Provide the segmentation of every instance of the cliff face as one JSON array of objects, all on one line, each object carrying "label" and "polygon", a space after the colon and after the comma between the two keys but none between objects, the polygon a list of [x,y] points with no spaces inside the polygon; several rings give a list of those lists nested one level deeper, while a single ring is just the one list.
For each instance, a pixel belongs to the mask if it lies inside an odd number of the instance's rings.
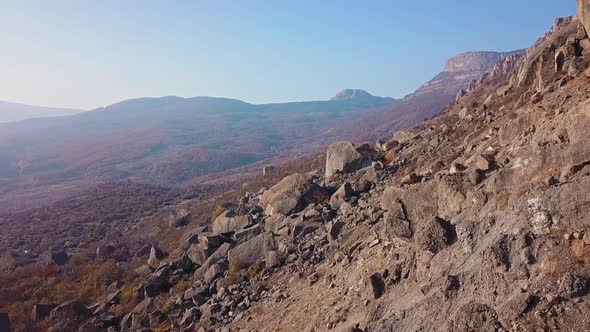
[{"label": "cliff face", "polygon": [[586,32],[590,32],[590,0],[577,0],[577,4],[578,10],[577,15],[580,21],[585,28]]},{"label": "cliff face", "polygon": [[458,91],[467,87],[471,81],[479,79],[485,72],[489,70],[500,61],[511,56],[522,54],[522,50],[510,52],[469,52],[460,54],[448,60],[445,65],[444,70],[433,78],[433,79],[422,86],[415,92],[405,98],[413,97],[427,93],[433,93],[433,92],[454,94]]}]

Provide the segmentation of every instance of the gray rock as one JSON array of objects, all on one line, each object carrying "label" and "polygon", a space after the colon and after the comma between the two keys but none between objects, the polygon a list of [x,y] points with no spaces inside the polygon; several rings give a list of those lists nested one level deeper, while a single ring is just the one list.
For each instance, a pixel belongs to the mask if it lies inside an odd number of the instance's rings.
[{"label": "gray rock", "polygon": [[251,218],[247,215],[243,216],[239,216],[235,214],[232,210],[227,210],[216,218],[212,225],[212,232],[219,234],[226,233],[235,232],[246,227],[251,224]]},{"label": "gray rock", "polygon": [[267,233],[261,235],[235,247],[228,252],[228,258],[231,270],[247,268],[257,262],[257,261],[265,258],[267,252],[276,249],[276,243],[271,234]]},{"label": "gray rock", "polygon": [[332,208],[337,209],[339,208],[342,203],[349,200],[349,199],[353,194],[353,190],[351,185],[349,182],[345,182],[331,197],[329,202]]},{"label": "gray rock", "polygon": [[269,251],[266,255],[266,266],[267,268],[271,268],[279,266],[281,263],[281,257],[280,252],[272,250],[274,251]]},{"label": "gray rock", "polygon": [[326,188],[320,186],[313,182],[310,176],[299,174],[293,174],[286,177],[268,190],[264,192],[260,199],[260,206],[265,209],[265,213],[270,216],[277,214],[287,215],[291,213],[300,211],[310,204],[322,202],[329,199],[329,194]]},{"label": "gray rock", "polygon": [[170,212],[168,221],[170,226],[173,227],[180,227],[186,225],[191,222],[192,217],[191,216],[190,212],[184,209],[177,209],[179,210],[174,210]]},{"label": "gray rock", "polygon": [[216,263],[208,268],[203,277],[203,280],[205,284],[210,284],[217,279],[222,276],[227,269],[227,267],[221,264],[217,263]]},{"label": "gray rock", "polygon": [[339,172],[344,173],[351,173],[363,168],[371,165],[371,159],[367,156],[360,153],[351,142],[337,142],[330,145],[327,151],[326,158],[325,176],[330,177]]},{"label": "gray rock", "polygon": [[258,236],[262,232],[261,228],[257,225],[253,225],[253,226],[237,231],[234,235],[234,239],[235,239],[237,243],[242,243],[247,241]]}]

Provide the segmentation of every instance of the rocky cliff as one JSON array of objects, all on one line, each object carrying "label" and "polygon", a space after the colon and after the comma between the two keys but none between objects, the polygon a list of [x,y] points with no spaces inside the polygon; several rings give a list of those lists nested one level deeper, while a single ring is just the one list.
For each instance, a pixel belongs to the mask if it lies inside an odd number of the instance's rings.
[{"label": "rocky cliff", "polygon": [[523,53],[523,50],[509,52],[469,52],[460,54],[448,60],[447,61],[442,72],[437,75],[430,81],[423,85],[415,92],[405,97],[407,98],[418,96],[423,94],[430,93],[437,91],[442,92],[456,93],[462,89],[466,89],[471,81],[479,79],[481,75],[492,68],[500,61],[508,57],[517,56]]}]

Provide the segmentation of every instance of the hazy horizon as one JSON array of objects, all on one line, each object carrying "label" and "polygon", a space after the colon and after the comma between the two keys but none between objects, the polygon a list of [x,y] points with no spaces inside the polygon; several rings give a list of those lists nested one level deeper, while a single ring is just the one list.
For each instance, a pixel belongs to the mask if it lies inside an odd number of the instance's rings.
[{"label": "hazy horizon", "polygon": [[311,100],[326,100],[344,88],[359,88],[377,96],[401,98],[440,71],[447,58],[466,51],[509,51],[528,47],[550,27],[556,16],[572,15],[576,8],[574,2],[536,1],[528,0],[517,3],[505,0],[482,4],[469,1],[426,1],[418,3],[392,3],[388,1],[355,2],[345,1],[336,6],[327,3],[254,1],[246,3],[187,1],[168,2],[112,1],[93,3],[61,0],[51,3],[32,1],[0,1],[0,35],[3,41],[0,84],[0,100],[31,105],[88,110],[106,106],[124,100],[143,97],[179,96],[183,97],[206,96],[232,98],[256,104]]}]

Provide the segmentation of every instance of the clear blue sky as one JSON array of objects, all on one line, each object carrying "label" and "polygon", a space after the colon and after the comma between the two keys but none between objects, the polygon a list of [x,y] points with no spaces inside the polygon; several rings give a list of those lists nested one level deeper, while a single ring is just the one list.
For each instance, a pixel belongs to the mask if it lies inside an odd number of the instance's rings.
[{"label": "clear blue sky", "polygon": [[123,0],[13,0],[0,0],[0,99],[49,106],[92,108],[135,97],[173,95],[186,96],[208,95],[236,98],[255,103],[327,99],[343,88],[361,88],[380,96],[402,97],[440,71],[446,59],[458,53],[473,50],[505,51],[528,47],[549,28],[556,17],[575,14],[575,0],[414,0],[410,1],[246,0],[177,1]]}]

